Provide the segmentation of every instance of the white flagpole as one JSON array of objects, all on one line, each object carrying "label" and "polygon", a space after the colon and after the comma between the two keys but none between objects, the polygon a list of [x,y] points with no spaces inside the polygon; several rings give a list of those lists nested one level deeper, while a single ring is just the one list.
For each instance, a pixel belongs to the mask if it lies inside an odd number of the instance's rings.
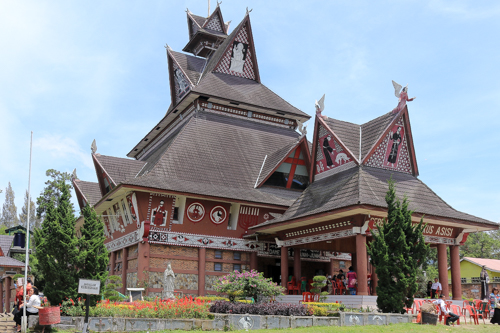
[{"label": "white flagpole", "polygon": [[28,332],[28,325],[26,314],[26,291],[27,281],[29,262],[30,226],[30,205],[31,201],[30,192],[31,172],[32,152],[32,145],[33,133],[31,130],[30,149],[29,175],[28,184],[28,207],[27,216],[26,235],[25,246],[26,250],[25,267],[25,272],[23,292],[23,299],[24,303],[23,308],[22,326],[22,330],[24,333]]}]

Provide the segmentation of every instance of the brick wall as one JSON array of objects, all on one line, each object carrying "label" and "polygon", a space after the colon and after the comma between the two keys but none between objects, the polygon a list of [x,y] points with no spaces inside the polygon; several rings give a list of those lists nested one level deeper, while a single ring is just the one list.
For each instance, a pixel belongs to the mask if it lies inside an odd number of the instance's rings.
[{"label": "brick wall", "polygon": [[128,270],[133,270],[138,268],[138,260],[136,259],[130,259],[132,260],[128,260]]},{"label": "brick wall", "polygon": [[174,259],[154,258],[150,258],[150,268],[158,268],[164,270],[166,269],[169,262],[171,263],[172,270],[175,272],[177,270],[198,270],[198,261],[196,256],[196,260],[180,260]]},{"label": "brick wall", "polygon": [[173,246],[157,244],[151,244],[150,247],[150,253],[153,254],[161,254],[166,255],[175,256],[198,257],[198,248],[189,247],[181,246]]},{"label": "brick wall", "polygon": [[136,244],[137,245],[130,246],[128,250],[128,256],[133,256],[138,254],[138,245]]},{"label": "brick wall", "polygon": [[[471,299],[469,298],[475,299],[479,299],[481,295],[480,296],[481,290],[481,284],[479,283],[462,283],[462,297],[464,298]],[[496,287],[500,289],[500,283],[492,283],[488,284],[488,295],[490,294],[493,287]],[[452,289],[452,285],[450,283],[449,286],[449,290],[451,294]]]}]

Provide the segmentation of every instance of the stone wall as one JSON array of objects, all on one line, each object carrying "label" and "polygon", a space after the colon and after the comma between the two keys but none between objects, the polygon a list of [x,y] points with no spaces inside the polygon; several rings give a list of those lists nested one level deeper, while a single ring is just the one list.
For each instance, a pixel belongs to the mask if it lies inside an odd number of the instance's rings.
[{"label": "stone wall", "polygon": [[[478,299],[480,298],[481,288],[481,284],[479,283],[462,283],[461,288],[462,286],[462,297],[468,299]],[[489,293],[487,294],[491,293],[492,287],[496,287],[500,289],[500,283],[492,283],[488,284],[488,289]],[[452,289],[452,285],[450,283],[449,285],[449,292],[451,293]]]},{"label": "stone wall", "polygon": [[137,288],[137,272],[133,272],[131,273],[127,273],[127,283],[126,287],[129,288]]},{"label": "stone wall", "polygon": [[213,286],[215,283],[221,276],[207,275],[205,275],[205,290],[208,291],[214,291]]}]

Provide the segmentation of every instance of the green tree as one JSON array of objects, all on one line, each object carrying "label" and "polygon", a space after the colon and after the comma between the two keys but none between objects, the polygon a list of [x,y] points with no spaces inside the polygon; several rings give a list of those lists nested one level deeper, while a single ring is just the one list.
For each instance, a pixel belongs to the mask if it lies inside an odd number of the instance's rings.
[{"label": "green tree", "polygon": [[394,182],[391,178],[388,182],[389,188],[385,198],[388,208],[388,216],[383,225],[379,226],[377,231],[372,232],[373,240],[367,247],[368,253],[371,257],[371,261],[376,270],[379,281],[377,287],[377,304],[379,309],[385,313],[405,313],[404,307],[412,307],[414,294],[418,291],[417,277],[429,251],[429,245],[425,244],[423,233],[425,226],[422,218],[416,226],[412,224],[411,216],[413,212],[408,209],[408,201],[405,196],[402,204],[396,197]]},{"label": "green tree", "polygon": [[5,202],[3,205],[3,207],[1,219],[1,223],[5,225],[9,228],[18,225],[19,221],[17,215],[17,208],[14,201],[15,199],[15,195],[10,182],[9,182],[6,189],[5,198]]},{"label": "green tree", "polygon": [[45,210],[45,218],[41,229],[35,229],[34,235],[36,247],[36,254],[38,261],[35,267],[44,275],[45,283],[42,288],[49,301],[53,304],[58,304],[67,297],[72,298],[77,297],[78,279],[78,261],[79,257],[78,240],[75,234],[75,225],[76,219],[73,213],[73,208],[70,202],[70,195],[68,186],[61,187],[61,196],[57,199],[56,206],[51,199],[46,203]]},{"label": "green tree", "polygon": [[32,198],[28,198],[28,192],[27,190],[25,196],[24,200],[24,204],[21,210],[21,214],[19,214],[19,224],[24,227],[26,228],[27,227],[28,219],[28,199],[30,202],[30,209],[29,207],[30,213],[30,231],[32,231],[35,227],[39,227],[39,223],[37,223],[36,210],[35,203],[30,199]]},{"label": "green tree", "polygon": [[467,240],[464,245],[460,247],[460,251],[461,257],[485,258],[490,259],[500,259],[500,235],[497,230],[493,232],[480,232],[469,234]]},{"label": "green tree", "polygon": [[[47,208],[50,202],[52,206],[57,208],[58,204],[63,193],[63,189],[67,189],[69,194],[73,187],[71,181],[71,175],[66,172],[61,172],[54,169],[50,169],[46,171],[46,176],[52,178],[45,182],[45,188],[37,199],[37,207],[36,211],[38,220],[39,218],[41,223],[42,223],[47,213]],[[70,201],[70,209],[74,214],[74,208],[72,203]]]},{"label": "green tree", "polygon": [[[84,219],[84,223],[81,229],[81,236],[78,241],[79,247],[79,252],[78,267],[80,268],[79,273],[80,278],[96,280],[101,280],[101,286],[104,286],[108,275],[107,267],[109,262],[108,252],[104,244],[105,239],[104,230],[104,224],[101,219],[99,219],[93,207],[89,206],[85,206],[82,211]],[[89,295],[91,304],[93,307],[100,298],[100,295]]]},{"label": "green tree", "polygon": [[121,300],[121,296],[120,296],[118,291],[116,290],[123,286],[121,282],[121,277],[116,275],[110,275],[108,279],[105,289],[104,294],[104,298],[109,300],[112,301],[116,301]]}]

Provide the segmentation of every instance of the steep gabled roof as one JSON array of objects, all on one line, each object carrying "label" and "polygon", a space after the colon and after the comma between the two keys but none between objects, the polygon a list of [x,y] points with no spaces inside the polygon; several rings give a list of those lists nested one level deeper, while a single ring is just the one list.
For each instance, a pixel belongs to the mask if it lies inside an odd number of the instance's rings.
[{"label": "steep gabled roof", "polygon": [[394,119],[396,119],[397,115],[390,112],[361,125],[362,133],[362,139],[361,152],[362,160],[364,159],[380,137],[381,137],[386,129],[387,129]]},{"label": "steep gabled roof", "polygon": [[329,129],[333,131],[341,141],[341,142],[352,154],[352,155],[358,162],[359,160],[360,132],[359,125],[331,118],[328,118],[324,120]]},{"label": "steep gabled roof", "polygon": [[15,236],[4,235],[0,235],[0,247],[2,251],[4,256],[8,256],[9,251],[12,245],[13,240]]},{"label": "steep gabled roof", "polygon": [[138,173],[144,166],[145,162],[132,159],[124,158],[95,154],[95,157],[108,175],[110,176],[116,185],[121,183],[130,178],[135,177]]},{"label": "steep gabled roof", "polygon": [[179,66],[186,75],[189,80],[195,84],[198,82],[200,76],[202,71],[205,64],[205,59],[186,54],[178,52],[172,50],[168,50],[169,55],[173,57]]},{"label": "steep gabled roof", "polygon": [[77,179],[75,179],[73,183],[76,189],[80,192],[83,197],[83,198],[89,205],[94,206],[102,197],[102,196],[99,185],[97,182],[92,182],[84,181]]},{"label": "steep gabled roof", "polygon": [[135,185],[229,198],[288,206],[301,193],[284,189],[253,189],[265,155],[274,152],[277,147],[287,146],[296,142],[299,135],[293,130],[256,122],[242,118],[238,118],[201,111],[196,111],[183,127],[178,130],[174,137],[166,139],[162,146],[156,152],[146,159],[148,171],[143,170],[137,178],[127,180],[125,184]]},{"label": "steep gabled roof", "polygon": [[226,26],[223,19],[221,10],[219,5],[217,5],[216,8],[212,14],[207,18],[205,22],[202,26],[203,29],[208,29],[223,32],[221,33],[227,34],[227,31]]},{"label": "steep gabled roof", "polygon": [[405,194],[409,201],[409,208],[415,212],[432,216],[455,219],[469,222],[482,223],[492,226],[498,226],[496,223],[455,210],[415,176],[372,167],[361,166],[352,168],[316,181],[309,186],[281,217],[253,227],[253,229],[286,221],[313,216],[317,214],[328,212],[356,205],[371,205],[376,207],[387,208],[385,197],[388,187],[387,180],[392,177],[395,183],[397,196],[402,200]]}]

